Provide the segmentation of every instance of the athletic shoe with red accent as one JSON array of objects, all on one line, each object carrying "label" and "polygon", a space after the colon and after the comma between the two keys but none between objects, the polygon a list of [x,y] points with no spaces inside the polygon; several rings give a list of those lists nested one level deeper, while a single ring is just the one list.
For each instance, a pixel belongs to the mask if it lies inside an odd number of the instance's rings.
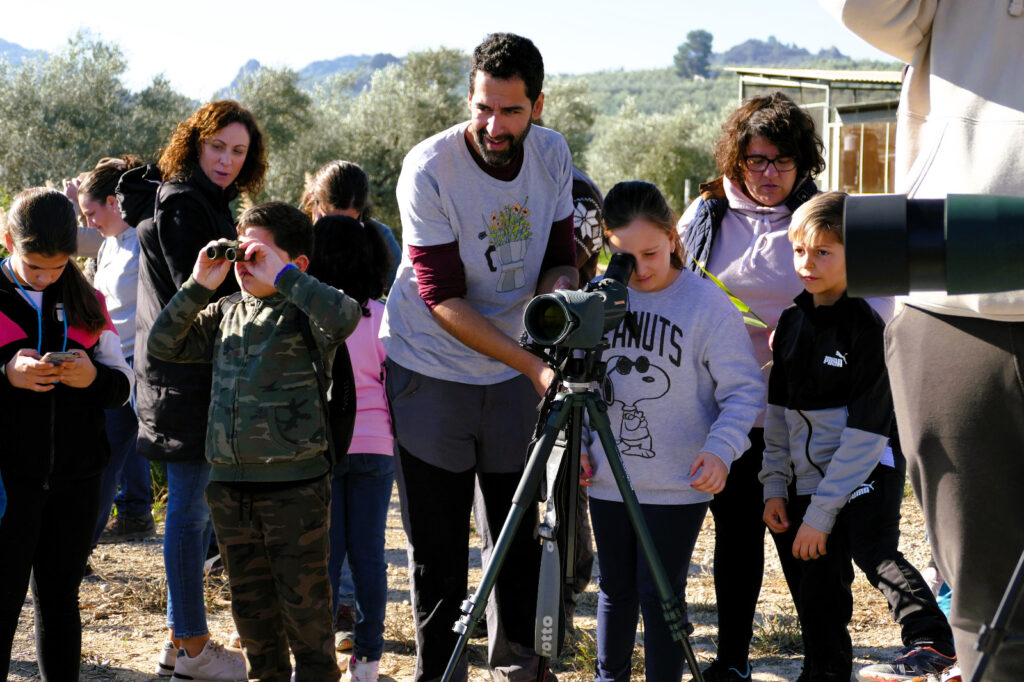
[{"label": "athletic shoe with red accent", "polygon": [[926,682],[930,676],[933,681],[946,670],[956,664],[956,657],[942,654],[930,646],[916,645],[903,649],[899,656],[890,662],[875,664],[861,669],[857,674],[857,679],[863,682]]}]

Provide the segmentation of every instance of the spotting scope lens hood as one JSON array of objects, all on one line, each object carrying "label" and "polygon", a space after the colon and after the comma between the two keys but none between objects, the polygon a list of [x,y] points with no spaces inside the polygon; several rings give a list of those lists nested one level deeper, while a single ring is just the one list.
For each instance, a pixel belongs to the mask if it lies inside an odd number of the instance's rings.
[{"label": "spotting scope lens hood", "polygon": [[847,197],[844,209],[844,234],[848,289],[852,297],[904,295],[912,291],[944,291],[950,294],[990,293],[1024,288],[1024,198],[988,195],[950,195],[944,199],[908,199],[906,195],[863,195]]}]

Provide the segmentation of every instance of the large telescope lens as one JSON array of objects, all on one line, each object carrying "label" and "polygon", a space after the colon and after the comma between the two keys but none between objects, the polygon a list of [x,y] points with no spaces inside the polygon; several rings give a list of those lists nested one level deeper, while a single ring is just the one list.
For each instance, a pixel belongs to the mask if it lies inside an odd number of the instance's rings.
[{"label": "large telescope lens", "polygon": [[525,319],[525,326],[532,337],[539,343],[543,345],[556,345],[569,336],[578,323],[573,317],[560,298],[549,294],[536,297],[530,304]]},{"label": "large telescope lens", "polygon": [[944,290],[951,294],[987,293],[1024,288],[1024,198],[981,195],[950,195],[945,199],[909,199],[904,195],[865,195],[847,197],[844,211],[844,230],[848,288],[851,296],[886,296],[907,294],[911,291]]},{"label": "large telescope lens", "polygon": [[628,297],[627,284],[635,267],[635,260],[630,254],[613,254],[603,278],[589,291],[573,291],[559,290],[533,298],[524,309],[524,328],[531,338],[540,345],[587,349],[595,347],[600,343],[604,334],[618,326],[628,309]]},{"label": "large telescope lens", "polygon": [[604,298],[597,294],[578,291],[559,290],[548,294],[537,296],[528,303],[524,313],[524,326],[527,332],[537,343],[548,346],[565,345],[583,348],[592,346],[599,342],[604,332]]}]

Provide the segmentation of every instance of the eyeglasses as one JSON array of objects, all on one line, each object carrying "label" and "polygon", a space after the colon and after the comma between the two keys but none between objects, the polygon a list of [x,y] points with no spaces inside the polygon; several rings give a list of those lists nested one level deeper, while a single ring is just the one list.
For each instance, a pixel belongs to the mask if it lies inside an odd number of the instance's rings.
[{"label": "eyeglasses", "polygon": [[766,171],[769,165],[774,165],[777,172],[781,173],[793,170],[796,166],[796,159],[792,156],[778,156],[772,159],[759,155],[744,156],[744,163],[747,169],[751,171],[760,173]]}]

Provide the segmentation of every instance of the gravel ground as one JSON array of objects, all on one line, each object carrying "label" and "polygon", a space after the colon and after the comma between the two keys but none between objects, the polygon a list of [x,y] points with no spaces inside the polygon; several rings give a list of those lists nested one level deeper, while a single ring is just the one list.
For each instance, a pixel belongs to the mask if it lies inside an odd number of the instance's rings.
[{"label": "gravel ground", "polygon": [[[158,534],[154,539],[101,546],[92,559],[95,574],[84,581],[81,591],[83,680],[142,681],[159,679],[154,673],[157,656],[167,632],[164,625],[165,589],[162,562],[162,524],[158,524]],[[796,679],[800,669],[799,629],[773,544],[766,539],[766,576],[758,606],[755,642],[751,657],[755,680],[762,682]],[[384,654],[380,665],[381,680],[410,680],[414,662],[414,634],[408,595],[405,543],[395,495],[389,512],[387,546],[389,601]],[[854,585],[855,610],[850,628],[854,645],[855,667],[887,659],[900,645],[899,632],[892,622],[883,599],[859,574]],[[709,514],[692,559],[687,594],[690,615],[696,627],[691,643],[702,663],[714,659],[717,629],[712,573],[713,525]],[[578,634],[575,644],[553,668],[562,682],[591,680],[594,650],[596,591],[596,577],[582,597],[576,620]],[[39,680],[34,647],[32,600],[27,598],[13,648],[9,680]],[[915,565],[923,569],[929,558],[921,513],[912,495],[904,499],[903,537],[900,548]],[[226,641],[234,629],[230,616],[229,596],[224,579],[213,576],[206,581],[210,631],[218,641]],[[489,680],[484,666],[485,640],[470,641],[470,680]],[[478,544],[472,551],[471,589],[480,579]],[[642,647],[639,643],[635,651],[634,679],[643,679]]]}]

